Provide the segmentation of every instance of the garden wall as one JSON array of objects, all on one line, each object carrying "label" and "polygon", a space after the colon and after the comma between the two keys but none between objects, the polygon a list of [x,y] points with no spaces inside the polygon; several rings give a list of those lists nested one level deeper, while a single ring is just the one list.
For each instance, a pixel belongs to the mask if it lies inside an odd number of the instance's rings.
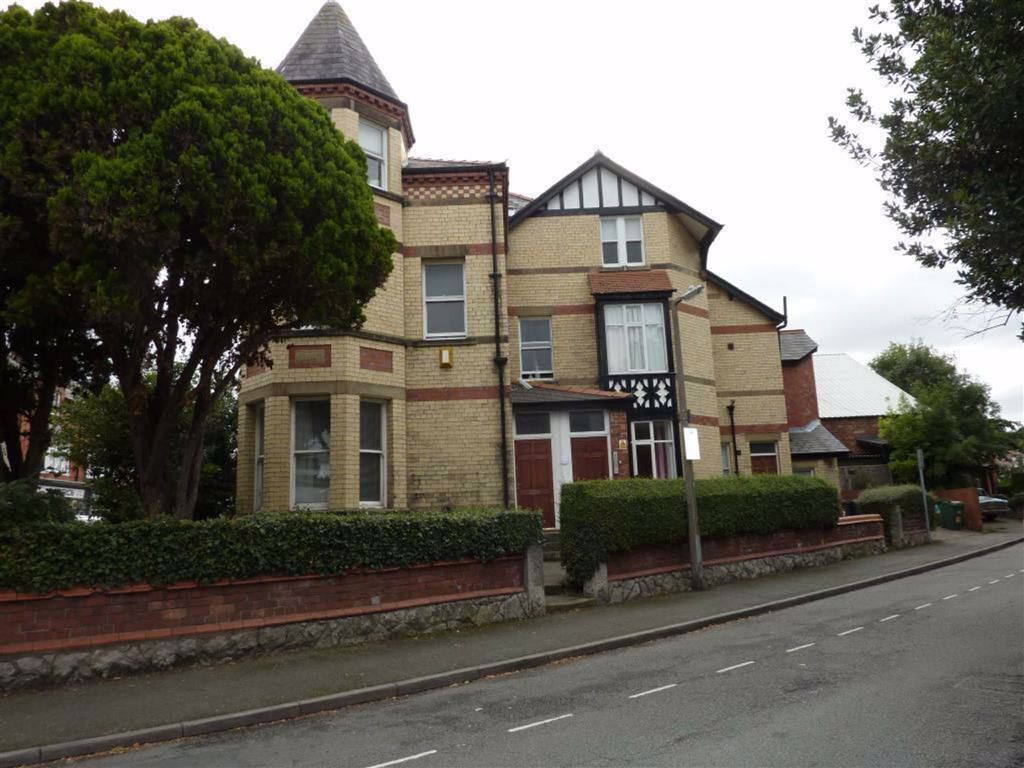
[{"label": "garden wall", "polygon": [[538,615],[544,612],[542,551],[539,545],[531,545],[525,554],[503,556],[487,562],[466,560],[409,567],[360,570],[332,576],[259,577],[210,583],[182,582],[160,587],[140,584],[106,590],[68,589],[44,595],[0,591],[0,691],[166,668],[182,664],[217,661],[285,649],[355,644],[405,634],[417,634]]},{"label": "garden wall", "polygon": [[[822,565],[848,558],[880,553],[886,550],[882,519],[877,514],[842,517],[834,528],[822,529],[786,530],[764,535],[741,535],[726,537],[701,537],[705,581],[709,586],[801,568]],[[585,593],[613,603],[659,594],[690,590],[688,545],[684,542],[674,547],[643,545],[624,552],[613,553],[584,586]]]}]

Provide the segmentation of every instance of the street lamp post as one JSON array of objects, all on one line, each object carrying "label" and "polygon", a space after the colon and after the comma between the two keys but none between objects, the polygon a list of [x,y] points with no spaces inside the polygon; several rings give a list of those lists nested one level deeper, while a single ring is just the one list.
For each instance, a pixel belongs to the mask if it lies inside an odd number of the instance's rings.
[{"label": "street lamp post", "polygon": [[688,531],[688,540],[691,570],[691,589],[702,591],[705,587],[703,572],[700,536],[692,461],[688,458],[684,430],[688,427],[689,419],[685,389],[683,360],[678,308],[680,303],[696,296],[704,289],[703,283],[690,287],[679,297],[672,302],[672,317],[674,340],[674,354],[676,373],[676,398],[678,413],[682,466],[686,496]]}]

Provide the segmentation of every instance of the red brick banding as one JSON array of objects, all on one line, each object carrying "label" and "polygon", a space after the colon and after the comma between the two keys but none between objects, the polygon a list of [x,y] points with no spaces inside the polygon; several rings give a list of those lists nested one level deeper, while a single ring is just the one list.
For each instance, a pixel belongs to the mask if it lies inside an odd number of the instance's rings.
[{"label": "red brick banding", "polygon": [[[561,305],[552,307],[550,311],[552,315],[564,315],[593,314],[595,310],[595,304],[591,303],[585,304]],[[517,316],[523,308],[513,306],[509,306],[507,311],[510,316]]]},{"label": "red brick banding", "polygon": [[390,226],[390,216],[391,210],[389,206],[379,203],[374,203],[374,207],[375,213],[378,223],[384,226]]},{"label": "red brick banding", "polygon": [[372,571],[355,571],[336,576],[263,577],[197,586],[193,581],[160,587],[142,584],[104,591],[81,588],[69,589],[46,595],[29,595],[0,591],[0,655],[75,649],[107,644],[257,628],[295,622],[323,620],[389,611],[417,606],[524,592],[522,554],[483,563],[469,560]]},{"label": "red brick banding", "polygon": [[681,303],[676,307],[680,313],[687,314],[702,318],[710,318],[710,311],[704,308],[683,303]]},{"label": "red brick banding", "polygon": [[737,325],[731,325],[711,326],[710,330],[712,334],[733,334],[756,333],[777,333],[777,327],[771,324],[739,324]]},{"label": "red brick banding", "polygon": [[331,344],[320,344],[318,345],[288,345],[288,367],[300,369],[327,367],[331,367]]},{"label": "red brick banding", "polygon": [[406,389],[406,400],[412,402],[495,399],[499,397],[499,390],[497,386],[480,386],[476,387],[443,387]]},{"label": "red brick banding", "polygon": [[[446,245],[445,248],[458,249],[464,250],[466,255],[487,256],[491,255],[492,250],[492,246],[490,242],[483,243],[473,243]],[[405,257],[418,257],[417,246],[403,246],[401,254]],[[505,253],[505,244],[499,241],[496,245],[497,253],[500,255]],[[422,248],[426,246],[418,246]]]},{"label": "red brick banding", "polygon": [[[795,553],[810,552],[845,544],[884,540],[883,523],[878,515],[862,515],[841,519],[835,528],[820,530],[787,530],[768,535],[753,535],[729,537],[701,537],[703,564],[708,566]],[[607,565],[609,581],[633,578],[689,568],[689,553],[685,544],[672,547],[647,546],[611,555]]]},{"label": "red brick banding", "polygon": [[628,293],[661,292],[671,292],[673,287],[666,271],[662,270],[628,270],[612,272],[593,272],[589,275],[592,294],[598,295]]},{"label": "red brick banding", "polygon": [[771,434],[775,433],[788,432],[788,424],[748,424],[744,425],[738,424],[733,428],[731,425],[720,423],[720,432],[723,436],[730,435],[733,429],[735,430],[736,434],[755,433],[760,433]]},{"label": "red brick banding", "polygon": [[360,346],[359,350],[360,356],[360,368],[364,369],[390,373],[393,372],[393,352],[389,350],[384,350]]}]

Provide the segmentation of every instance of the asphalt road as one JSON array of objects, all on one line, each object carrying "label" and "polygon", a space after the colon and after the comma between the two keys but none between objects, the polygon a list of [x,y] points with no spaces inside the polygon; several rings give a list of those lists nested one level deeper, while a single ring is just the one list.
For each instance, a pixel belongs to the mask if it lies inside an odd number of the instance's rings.
[{"label": "asphalt road", "polygon": [[434,768],[445,766],[1019,766],[1024,765],[1024,546],[1015,547],[924,574],[833,598],[647,645],[394,700],[286,722],[149,747],[82,762],[83,766],[328,766]]}]

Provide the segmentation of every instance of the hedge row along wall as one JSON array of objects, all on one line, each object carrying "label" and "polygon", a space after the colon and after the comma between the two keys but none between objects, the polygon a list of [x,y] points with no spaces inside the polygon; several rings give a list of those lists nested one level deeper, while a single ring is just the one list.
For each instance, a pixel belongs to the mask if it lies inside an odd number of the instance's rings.
[{"label": "hedge row along wall", "polygon": [[339,575],[353,570],[393,568],[470,559],[484,562],[525,551],[529,545],[542,541],[542,521],[537,513],[493,510],[467,510],[448,512],[414,512],[263,513],[236,518],[201,521],[151,520],[116,524],[50,523],[26,526],[0,534],[0,588],[38,595],[69,588],[105,588],[141,584],[159,586],[183,582],[211,583],[223,579],[249,579],[262,576]]},{"label": "hedge row along wall", "polygon": [[929,511],[925,512],[921,491],[917,485],[903,485],[874,487],[862,491],[857,501],[858,507],[862,513],[879,515],[883,519],[887,544],[898,547],[927,542],[927,529],[929,514],[934,511],[934,503],[929,499]]},{"label": "hedge row along wall", "polygon": [[[600,563],[608,563],[610,555],[647,545],[680,545],[687,537],[685,491],[682,479],[669,481],[635,478],[628,480],[578,482],[563,486],[561,501],[561,535],[562,563],[572,581],[580,585],[590,578]],[[701,537],[731,537],[747,535],[769,535],[780,531],[835,528],[840,514],[839,502],[834,488],[820,479],[796,476],[745,476],[700,480],[696,483]]]}]

